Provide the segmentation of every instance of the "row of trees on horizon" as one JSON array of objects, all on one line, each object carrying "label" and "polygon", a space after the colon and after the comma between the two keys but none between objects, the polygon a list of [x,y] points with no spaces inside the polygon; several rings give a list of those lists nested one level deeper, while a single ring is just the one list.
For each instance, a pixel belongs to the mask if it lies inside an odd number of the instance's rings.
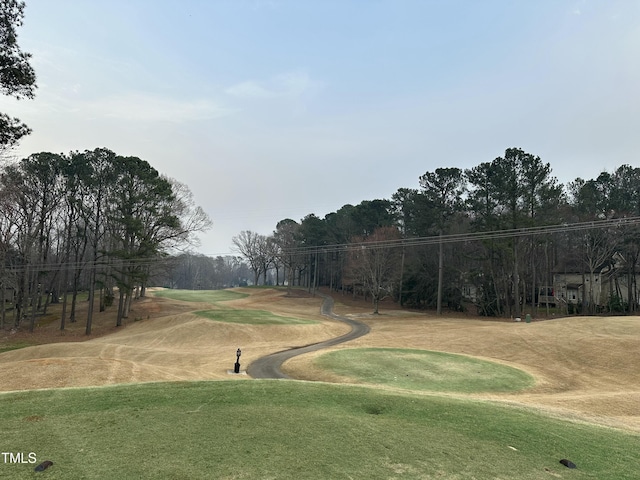
[{"label": "row of trees on horizon", "polygon": [[191,252],[184,252],[164,259],[161,271],[156,270],[149,281],[152,285],[175,289],[200,290],[213,290],[236,287],[248,287],[252,273],[242,257],[230,255],[213,257]]},{"label": "row of trees on horizon", "polygon": [[[578,310],[588,313],[604,310],[634,312],[639,304],[636,274],[640,252],[639,228],[635,224],[611,225],[605,220],[640,216],[640,169],[624,164],[611,173],[603,171],[595,180],[578,178],[564,186],[552,174],[551,165],[519,148],[508,148],[504,155],[466,170],[458,168],[438,168],[418,178],[419,188],[401,188],[388,199],[366,200],[357,205],[346,205],[322,218],[311,213],[299,221],[282,219],[271,236],[249,231],[240,232],[233,240],[236,249],[249,264],[255,284],[267,282],[267,273],[275,271],[275,282],[310,287],[325,286],[371,297],[375,307],[384,296],[390,296],[403,305],[420,308],[463,310],[470,306],[470,297],[481,315],[520,315],[528,303],[534,313],[540,303],[540,291],[553,285],[553,274],[559,272],[582,274],[583,295]],[[604,221],[603,227],[530,235],[519,234],[503,238],[492,237],[491,232],[528,229],[545,226]],[[605,269],[608,276],[610,288],[607,305],[601,305],[586,285]],[[410,239],[432,238],[416,246]],[[456,242],[450,241],[451,235],[458,235]]]},{"label": "row of trees on horizon", "polygon": [[[210,227],[211,221],[204,211],[196,205],[187,186],[161,175],[147,162],[136,157],[122,157],[107,149],[100,149],[66,154],[38,153],[16,162],[3,165],[0,171],[0,304],[13,306],[13,326],[19,326],[25,318],[30,318],[30,327],[33,331],[37,311],[45,313],[49,303],[62,301],[61,330],[67,321],[76,322],[76,303],[80,289],[90,292],[85,333],[91,333],[94,303],[102,311],[118,297],[117,326],[127,317],[133,296],[143,295],[153,265],[159,265],[158,260],[193,242],[193,235]],[[7,309],[2,307],[0,326],[7,324]],[[93,302],[97,293],[100,302]]]}]

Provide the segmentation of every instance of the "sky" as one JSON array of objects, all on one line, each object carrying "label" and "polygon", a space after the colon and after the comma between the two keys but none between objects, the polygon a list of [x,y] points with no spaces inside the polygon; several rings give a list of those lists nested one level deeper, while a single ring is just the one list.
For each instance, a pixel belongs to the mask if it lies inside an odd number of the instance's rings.
[{"label": "sky", "polygon": [[591,0],[281,0],[26,0],[24,24],[17,33],[20,47],[31,54],[38,87],[35,100],[0,99],[0,110],[27,123],[34,132],[13,152],[17,159],[42,151],[61,153],[106,147],[121,155],[141,157],[163,174],[188,185],[197,201],[213,220],[212,230],[200,236],[199,252],[209,255],[232,254],[232,237],[245,229],[268,235],[283,218],[299,221],[310,212],[321,218],[347,204],[389,197],[400,188],[419,188],[418,177],[439,167],[471,168],[502,155],[508,147],[519,147],[551,164],[553,174],[562,183],[591,178],[624,164],[640,167],[640,0]]}]

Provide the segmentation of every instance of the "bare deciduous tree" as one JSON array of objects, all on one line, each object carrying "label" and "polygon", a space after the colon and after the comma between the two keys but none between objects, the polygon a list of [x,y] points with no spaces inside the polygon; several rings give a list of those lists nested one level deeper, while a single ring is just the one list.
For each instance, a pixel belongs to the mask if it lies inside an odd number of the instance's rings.
[{"label": "bare deciduous tree", "polygon": [[399,260],[400,250],[394,245],[389,245],[387,241],[400,239],[400,233],[396,227],[379,227],[370,235],[365,238],[357,237],[353,239],[354,245],[350,246],[347,271],[354,281],[361,283],[367,293],[372,296],[374,310],[374,314],[379,314],[379,301],[390,295],[398,282]]},{"label": "bare deciduous tree", "polygon": [[252,231],[246,230],[240,232],[240,234],[232,238],[235,249],[248,263],[254,275],[254,285],[258,284],[259,277],[263,267],[263,260],[262,256],[263,252],[262,243],[264,240],[264,236]]}]

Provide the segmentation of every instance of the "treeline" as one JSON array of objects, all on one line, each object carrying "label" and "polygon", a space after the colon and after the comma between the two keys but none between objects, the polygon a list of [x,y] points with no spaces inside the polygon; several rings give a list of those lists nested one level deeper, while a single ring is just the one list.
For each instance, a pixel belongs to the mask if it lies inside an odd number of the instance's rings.
[{"label": "treeline", "polygon": [[166,268],[152,276],[149,284],[175,289],[204,290],[213,290],[244,286],[248,285],[247,281],[251,276],[248,266],[239,256],[221,256],[211,257],[201,254],[185,253],[173,256],[165,261]]},{"label": "treeline", "polygon": [[[66,154],[38,153],[17,162],[4,165],[0,172],[0,301],[3,306],[0,322],[3,328],[10,320],[6,316],[11,313],[15,328],[28,318],[33,331],[37,311],[45,313],[50,302],[62,302],[61,329],[65,329],[65,321],[75,322],[78,294],[82,289],[89,292],[86,334],[91,332],[94,303],[98,303],[101,312],[113,303],[117,304],[117,326],[128,316],[132,298],[143,294],[153,266],[161,267],[159,260],[180,246],[188,245],[193,239],[193,234],[211,227],[211,221],[203,210],[194,204],[191,192],[185,185],[161,175],[147,162],[136,157],[120,156],[109,150],[103,148]],[[12,313],[7,311],[6,304],[13,306]],[[97,293],[100,302],[94,302]]]},{"label": "treeline", "polygon": [[[504,155],[469,169],[441,168],[426,173],[418,179],[419,188],[401,188],[389,199],[365,201],[355,206],[347,205],[321,219],[311,213],[299,222],[289,219],[280,221],[272,235],[264,236],[245,230],[233,239],[236,248],[252,268],[255,283],[266,280],[268,271],[276,271],[276,282],[313,287],[323,285],[370,297],[375,306],[382,297],[391,296],[401,304],[417,308],[463,310],[473,307],[481,315],[521,315],[526,307],[535,313],[541,306],[558,308],[563,312],[636,311],[638,304],[636,273],[640,251],[639,229],[633,220],[615,223],[615,219],[640,216],[640,169],[625,165],[590,180],[579,178],[567,185],[560,184],[552,174],[551,166],[536,156],[517,148],[508,148]],[[544,233],[544,226],[567,224]]]}]

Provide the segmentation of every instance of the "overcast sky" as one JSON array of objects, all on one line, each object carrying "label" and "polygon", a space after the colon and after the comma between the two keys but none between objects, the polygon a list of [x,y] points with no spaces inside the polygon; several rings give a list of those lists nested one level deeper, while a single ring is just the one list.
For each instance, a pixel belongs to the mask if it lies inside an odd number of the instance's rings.
[{"label": "overcast sky", "polygon": [[469,168],[502,155],[507,147],[519,147],[551,164],[555,176],[564,184],[579,177],[591,178],[624,164],[640,166],[640,1],[634,0],[427,1],[277,0],[27,0],[24,25],[19,31],[20,47],[33,54],[32,62],[38,77],[37,97],[34,101],[0,98],[0,111],[19,117],[34,130],[15,153],[21,158],[38,151],[65,152],[106,147],[119,154],[143,157],[160,172],[187,184],[214,222],[214,228],[201,238],[200,252],[213,255],[230,253],[232,236],[246,229],[269,235],[281,218],[300,219],[311,212],[321,217],[345,204],[390,197],[400,187],[418,188],[418,176],[441,167]]}]

